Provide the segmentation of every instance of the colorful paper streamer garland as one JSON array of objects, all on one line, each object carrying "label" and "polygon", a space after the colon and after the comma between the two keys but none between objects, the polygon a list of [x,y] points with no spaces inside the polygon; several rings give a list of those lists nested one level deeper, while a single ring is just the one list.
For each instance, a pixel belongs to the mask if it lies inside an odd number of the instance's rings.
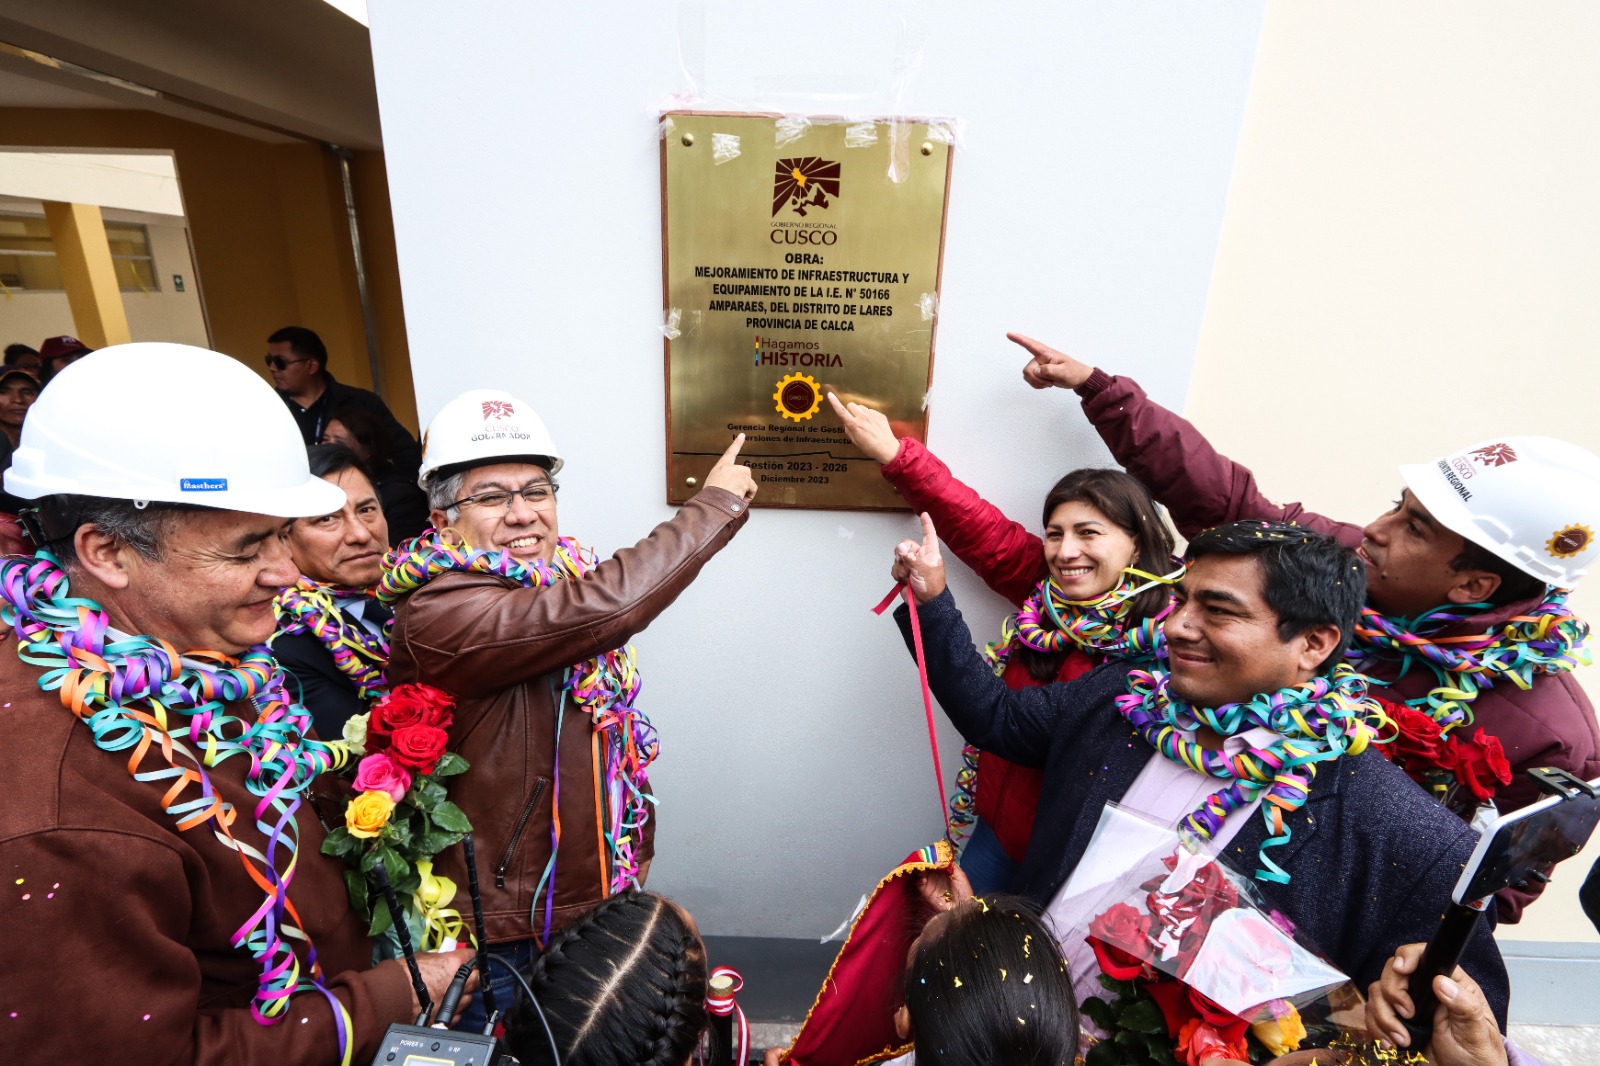
[{"label": "colorful paper streamer garland", "polygon": [[[1129,694],[1117,699],[1118,709],[1141,736],[1163,756],[1201,774],[1229,782],[1228,786],[1213,793],[1179,823],[1204,839],[1211,839],[1229,814],[1262,797],[1262,809],[1270,834],[1258,854],[1263,866],[1254,876],[1259,880],[1286,884],[1291,877],[1265,854],[1267,848],[1286,844],[1292,836],[1284,818],[1305,803],[1319,764],[1362,752],[1390,722],[1378,703],[1367,695],[1368,679],[1348,665],[1340,664],[1328,675],[1319,676],[1306,683],[1214,709],[1193,707],[1169,693],[1170,676],[1167,672],[1135,670],[1128,675]],[[1226,737],[1260,726],[1280,736],[1266,748],[1252,746],[1237,755],[1205,748],[1183,734],[1203,725]]]},{"label": "colorful paper streamer garland", "polygon": [[[51,553],[42,550],[35,556],[0,559],[0,621],[14,630],[20,661],[44,669],[37,683],[43,692],[58,691],[63,705],[87,725],[98,749],[129,753],[127,768],[136,781],[168,783],[162,802],[181,833],[209,823],[217,840],[236,853],[251,879],[264,891],[265,899],[231,937],[234,947],[246,949],[262,968],[250,1009],[258,1024],[282,1022],[294,993],[315,990],[326,996],[333,1010],[342,1066],[350,1066],[351,1019],[343,1005],[324,985],[315,949],[288,894],[298,860],[298,826],[295,815],[312,780],[343,762],[343,753],[305,735],[311,727],[310,712],[286,699],[283,676],[266,646],[256,646],[237,659],[214,652],[191,651],[181,656],[169,642],[143,635],[108,640],[109,618],[96,602],[71,596],[68,576]],[[268,840],[265,854],[230,833],[237,811],[217,794],[207,771],[236,755],[250,760],[243,783],[259,800],[254,809],[255,826]],[[250,722],[224,713],[228,704],[250,702],[256,715]],[[166,761],[165,769],[142,771],[138,768],[152,749]],[[290,938],[305,941],[309,976],[304,976]],[[183,797],[195,785],[199,794]],[[279,853],[288,855],[280,870]]]},{"label": "colorful paper streamer garland", "polygon": [[[1162,643],[1161,623],[1172,609],[1171,600],[1158,614],[1127,624],[1132,598],[1153,583],[1173,584],[1182,574],[1182,564],[1175,560],[1177,571],[1161,577],[1131,568],[1124,570],[1124,577],[1117,586],[1092,600],[1076,601],[1068,599],[1051,576],[1039,582],[1028,599],[1002,623],[1000,640],[987,645],[983,654],[997,676],[1003,676],[1013,650],[1019,645],[1044,653],[1057,653],[1075,647],[1098,657],[1139,661],[1154,659]],[[976,820],[976,791],[979,749],[969,744],[962,747],[962,762],[948,806],[949,842],[954,847],[968,836]]]},{"label": "colorful paper streamer garland", "polygon": [[[638,852],[654,798],[648,791],[648,768],[659,752],[659,740],[647,717],[635,705],[641,683],[632,646],[624,646],[568,668],[562,676],[560,702],[569,697],[590,715],[595,734],[604,741],[596,759],[596,783],[605,849],[603,878],[612,894],[637,884],[640,871]],[[477,572],[501,576],[528,587],[548,587],[558,581],[584,578],[599,565],[598,557],[571,538],[559,538],[551,563],[522,564],[508,553],[475,549],[430,529],[388,553],[376,597],[390,605],[444,572]],[[555,847],[541,883],[554,883]],[[559,828],[553,824],[552,833],[558,841]]]},{"label": "colorful paper streamer garland", "polygon": [[347,617],[337,604],[337,596],[372,596],[373,589],[347,589],[319,583],[302,576],[297,583],[282,590],[273,603],[279,632],[288,635],[308,633],[329,651],[338,670],[356,686],[359,698],[366,702],[379,698],[387,692],[385,672],[390,654],[389,633],[393,619],[384,622],[381,632],[374,632]]},{"label": "colorful paper streamer garland", "polygon": [[1470,705],[1482,689],[1506,680],[1526,691],[1538,675],[1566,672],[1591,661],[1584,643],[1591,628],[1567,607],[1568,590],[1552,589],[1544,599],[1527,613],[1508,619],[1503,626],[1476,634],[1448,638],[1431,636],[1444,628],[1466,620],[1488,604],[1434,609],[1412,618],[1385,616],[1370,608],[1364,609],[1355,629],[1355,640],[1347,657],[1357,664],[1373,656],[1400,664],[1400,677],[1416,662],[1431,670],[1440,684],[1425,695],[1406,702],[1429,715],[1446,732],[1474,720]]}]

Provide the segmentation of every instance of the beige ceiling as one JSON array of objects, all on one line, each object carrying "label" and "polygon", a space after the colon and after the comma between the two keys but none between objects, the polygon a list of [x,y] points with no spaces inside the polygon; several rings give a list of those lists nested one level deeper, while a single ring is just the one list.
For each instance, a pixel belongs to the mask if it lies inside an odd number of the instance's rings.
[{"label": "beige ceiling", "polygon": [[157,91],[159,98],[0,52],[0,107],[135,107],[176,115],[276,142],[298,136],[355,148],[381,147],[368,29],[321,0],[168,0],[158,3],[128,3],[124,0],[7,0],[0,10],[0,41]]}]

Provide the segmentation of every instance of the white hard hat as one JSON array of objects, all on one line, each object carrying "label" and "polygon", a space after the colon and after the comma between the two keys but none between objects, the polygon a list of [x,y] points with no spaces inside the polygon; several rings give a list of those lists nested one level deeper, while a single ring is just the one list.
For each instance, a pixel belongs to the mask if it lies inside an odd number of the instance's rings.
[{"label": "white hard hat", "polygon": [[447,403],[434,417],[423,434],[423,453],[418,482],[425,490],[432,475],[443,470],[522,460],[544,466],[553,476],[564,464],[544,423],[526,403],[501,390],[468,390]]},{"label": "white hard hat", "polygon": [[305,445],[287,405],[266,382],[238,361],[212,351],[180,344],[151,342],[117,345],[97,350],[58,372],[30,408],[3,484],[7,492],[29,501],[56,494],[83,494],[112,499],[181,503],[288,518],[328,514],[343,506],[344,494],[338,487],[310,474]]},{"label": "white hard hat", "polygon": [[1477,443],[1428,464],[1402,465],[1399,473],[1414,495],[1441,524],[1528,574],[1548,584],[1570,589],[1600,556],[1595,530],[1600,529],[1600,457],[1576,445],[1541,436],[1512,436]]}]

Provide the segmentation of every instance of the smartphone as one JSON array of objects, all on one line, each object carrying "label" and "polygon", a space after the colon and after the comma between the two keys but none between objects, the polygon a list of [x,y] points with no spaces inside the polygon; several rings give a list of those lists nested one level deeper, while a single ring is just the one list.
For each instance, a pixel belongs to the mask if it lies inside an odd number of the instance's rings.
[{"label": "smartphone", "polygon": [[[1553,794],[1527,807],[1496,818],[1483,833],[1452,894],[1454,902],[1466,905],[1481,900],[1508,886],[1526,881],[1534,872],[1541,872],[1579,852],[1600,822],[1600,795],[1579,794],[1569,799]],[[1600,778],[1589,784],[1600,793]]]}]

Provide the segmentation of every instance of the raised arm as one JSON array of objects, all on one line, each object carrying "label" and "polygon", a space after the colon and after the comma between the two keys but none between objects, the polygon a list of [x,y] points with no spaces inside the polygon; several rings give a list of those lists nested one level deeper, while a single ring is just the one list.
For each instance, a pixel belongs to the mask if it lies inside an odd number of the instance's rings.
[{"label": "raised arm", "polygon": [[914,510],[929,514],[940,530],[946,545],[992,589],[1015,605],[1023,602],[1047,572],[1041,539],[1022,524],[1014,521],[964,483],[953,477],[947,466],[913,437],[896,438],[889,420],[880,412],[859,403],[844,403],[830,392],[827,397],[852,443],[881,464],[881,473]]},{"label": "raised arm", "polygon": [[[892,577],[905,582],[916,599],[930,689],[953,724],[968,742],[1018,764],[1042,768],[1054,734],[1072,725],[1075,708],[1070,695],[1074,682],[1010,690],[975,649],[971,634],[947,587],[934,522],[924,513],[922,542],[907,540],[897,545]],[[908,607],[903,604],[894,613],[908,647],[915,655]]]},{"label": "raised arm", "polygon": [[1035,388],[1058,387],[1077,391],[1085,413],[1119,464],[1145,484],[1170,513],[1178,531],[1188,538],[1207,528],[1246,519],[1294,522],[1329,534],[1351,547],[1361,543],[1361,527],[1310,512],[1299,503],[1277,504],[1260,492],[1252,471],[1218,453],[1191,423],[1152,401],[1134,380],[1112,376],[1031,338],[1013,332],[1007,336],[1032,356],[1022,371],[1025,380]]},{"label": "raised arm", "polygon": [[394,630],[391,681],[407,681],[405,655],[414,659],[423,677],[459,696],[473,696],[524,682],[622,646],[664,611],[745,523],[749,512],[741,497],[709,485],[638,543],[619,551],[582,579],[560,580],[546,587],[507,587],[501,579],[479,574],[447,574],[414,593],[399,607]]}]

